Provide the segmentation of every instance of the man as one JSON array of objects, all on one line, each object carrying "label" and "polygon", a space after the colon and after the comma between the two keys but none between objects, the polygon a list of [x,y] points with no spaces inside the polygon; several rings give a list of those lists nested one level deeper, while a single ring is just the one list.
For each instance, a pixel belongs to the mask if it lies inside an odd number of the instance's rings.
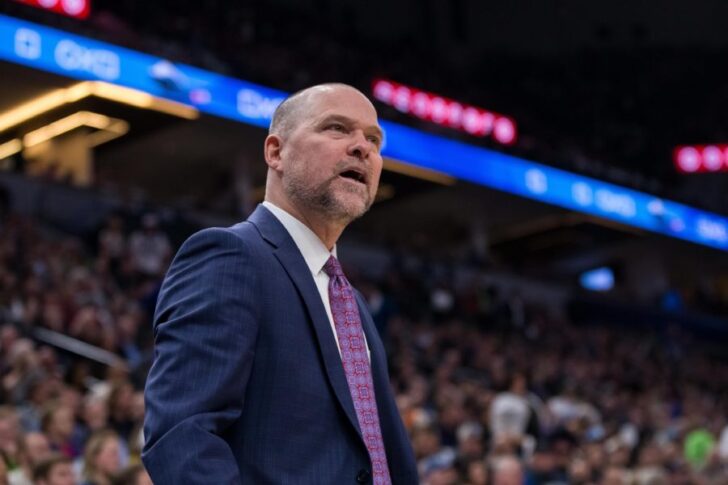
[{"label": "man", "polygon": [[52,455],[50,444],[47,438],[43,433],[30,431],[24,434],[18,439],[18,459],[20,466],[8,474],[9,481],[10,485],[31,485],[33,468],[42,461]]},{"label": "man", "polygon": [[493,485],[522,485],[524,482],[524,474],[523,467],[519,460],[514,455],[506,455],[495,459],[493,463]]},{"label": "man", "polygon": [[49,457],[41,461],[34,467],[33,474],[34,483],[38,485],[75,485],[77,482],[73,470],[71,458],[57,454]]},{"label": "man", "polygon": [[155,360],[147,382],[144,462],[155,484],[345,484],[350,483],[413,484],[418,482],[413,454],[389,386],[384,348],[361,296],[350,287],[336,259],[336,242],[348,223],[365,213],[375,198],[382,165],[382,134],[374,107],[362,93],[341,83],[311,87],[291,96],[276,109],[263,150],[268,168],[265,202],[244,222],[226,229],[206,229],[185,242],[171,265],[160,292],[155,318]]}]

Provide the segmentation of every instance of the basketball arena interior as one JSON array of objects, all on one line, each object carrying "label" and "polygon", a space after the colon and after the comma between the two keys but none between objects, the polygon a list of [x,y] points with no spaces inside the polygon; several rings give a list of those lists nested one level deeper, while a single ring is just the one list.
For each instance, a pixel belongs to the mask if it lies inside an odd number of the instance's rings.
[{"label": "basketball arena interior", "polygon": [[[728,484],[728,73],[728,3],[714,1],[558,2],[285,0],[140,2],[101,0],[0,0],[0,484],[152,484],[142,464],[145,381],[154,357],[154,312],[160,285],[177,250],[190,235],[206,227],[229,226],[246,219],[264,198],[267,168],[262,148],[274,110],[290,94],[312,85],[338,81],[355,87],[373,101],[384,135],[382,176],[374,205],[344,232],[336,247],[348,277],[365,298],[386,350],[392,391],[414,453],[420,483],[432,485],[606,484]],[[51,481],[49,465],[69,468],[68,481]]]}]

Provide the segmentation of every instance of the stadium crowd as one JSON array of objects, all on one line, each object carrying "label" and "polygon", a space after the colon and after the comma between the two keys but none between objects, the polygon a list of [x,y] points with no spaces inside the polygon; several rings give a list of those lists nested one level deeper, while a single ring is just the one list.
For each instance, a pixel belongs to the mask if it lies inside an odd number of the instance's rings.
[{"label": "stadium crowd", "polygon": [[[397,401],[411,437],[423,483],[432,485],[535,484],[728,484],[728,364],[718,342],[705,341],[678,327],[648,330],[571,321],[476,280],[462,286],[395,262],[384,282],[353,277],[366,296],[386,342]],[[9,214],[0,223],[0,455],[0,484],[150,484],[139,460],[144,408],[142,388],[151,353],[150,326],[157,287],[171,255],[171,242],[152,214],[142,217],[138,225],[125,225],[124,218],[112,215],[90,246],[77,238],[51,231],[32,220]],[[35,332],[39,327],[69,336],[122,357],[123,365],[103,365],[48,343]]]},{"label": "stadium crowd", "polygon": [[[11,215],[0,223],[0,423],[1,484],[142,484],[151,483],[140,464],[139,455],[142,443],[143,397],[141,388],[149,359],[149,298],[154,298],[156,286],[170,258],[170,246],[166,235],[158,229],[154,216],[147,215],[139,228],[128,234],[123,231],[120,217],[112,217],[99,233],[97,254],[93,258],[80,239],[45,231],[29,220]],[[43,328],[78,340],[118,355],[119,363],[108,367],[37,339],[36,328]]]},{"label": "stadium crowd", "polygon": [[[728,483],[728,365],[724,341],[708,341],[675,326],[654,328],[599,325],[554,314],[479,281],[461,286],[423,270],[395,265],[384,281],[355,280],[368,299],[387,344],[393,387],[416,453],[422,482],[430,485],[589,484],[680,484],[715,485]],[[454,76],[458,57],[438,59],[414,40],[400,39],[399,48],[383,59],[387,46],[359,46],[346,23],[325,35],[295,11],[282,16],[258,1],[255,7],[221,8],[221,2],[186,1],[171,10],[153,2],[140,10],[136,2],[98,2],[99,14],[83,27],[66,19],[55,20],[61,27],[289,91],[321,80],[340,79],[366,88],[371,76],[379,74],[513,115],[538,140],[524,136],[513,152],[656,193],[667,183],[670,194],[694,204],[725,211],[725,193],[690,192],[676,177],[662,149],[676,136],[675,120],[653,106],[674,106],[674,87],[689,78],[679,103],[696,105],[686,135],[725,139],[717,102],[723,89],[722,76],[692,76],[715,57],[671,52],[655,56],[648,64],[623,52],[594,54],[594,58],[520,64],[515,59],[496,55]],[[0,215],[0,484],[150,484],[140,462],[144,406],[142,388],[151,357],[151,319],[158,285],[173,252],[170,239],[153,214],[138,219],[111,216],[90,244],[14,214]],[[51,330],[121,357],[118,364],[109,366],[75,354],[86,348],[36,331],[40,329]],[[664,160],[650,168],[653,178],[627,170],[643,161]],[[648,125],[662,136],[658,141],[634,121],[649,112]],[[385,117],[413,123],[395,110],[384,108]],[[2,7],[15,13],[24,8],[7,1]],[[482,79],[476,87],[464,85],[460,79]],[[562,93],[573,94],[565,105]]]}]

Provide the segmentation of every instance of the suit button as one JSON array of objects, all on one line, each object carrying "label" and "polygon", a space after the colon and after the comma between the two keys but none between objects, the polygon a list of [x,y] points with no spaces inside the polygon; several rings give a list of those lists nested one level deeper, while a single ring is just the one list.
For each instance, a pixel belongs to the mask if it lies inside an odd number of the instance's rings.
[{"label": "suit button", "polygon": [[367,470],[363,469],[358,472],[356,479],[357,483],[362,484],[369,483],[369,481],[371,477],[371,473]]}]

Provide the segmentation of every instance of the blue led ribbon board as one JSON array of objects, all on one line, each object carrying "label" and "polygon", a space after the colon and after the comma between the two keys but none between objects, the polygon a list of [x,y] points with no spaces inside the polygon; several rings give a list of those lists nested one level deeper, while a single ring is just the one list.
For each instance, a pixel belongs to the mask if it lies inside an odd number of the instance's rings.
[{"label": "blue led ribbon board", "polygon": [[497,152],[422,133],[416,130],[389,122],[382,122],[388,140],[386,154],[391,157],[448,174],[457,178],[518,195],[607,219],[719,249],[728,250],[728,218],[644,193]]},{"label": "blue led ribbon board", "polygon": [[[382,119],[381,123],[386,135],[383,152],[385,156],[495,189],[722,250],[728,250],[728,218],[640,192],[497,152],[432,135]],[[156,96],[195,106],[200,111],[267,129],[275,107],[286,97],[287,93],[182,64],[175,64],[160,58],[20,20],[0,15],[0,59],[81,80],[104,81],[140,90]]]},{"label": "blue led ribbon board", "polygon": [[274,108],[285,98],[287,93],[210,72],[190,66],[175,64],[160,58],[9,17],[0,15],[0,59],[81,80],[104,81],[143,91],[156,96],[191,105],[207,113],[267,128]]}]

